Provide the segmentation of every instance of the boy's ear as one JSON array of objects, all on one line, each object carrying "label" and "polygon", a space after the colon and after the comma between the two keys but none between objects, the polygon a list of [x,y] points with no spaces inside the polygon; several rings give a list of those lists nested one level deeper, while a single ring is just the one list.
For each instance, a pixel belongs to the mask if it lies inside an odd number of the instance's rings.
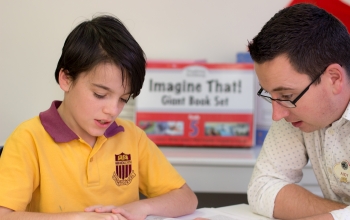
[{"label": "boy's ear", "polygon": [[59,73],[59,77],[58,78],[60,87],[63,91],[68,92],[71,86],[72,81],[71,80],[70,76],[66,73],[69,71],[63,69],[62,67]]}]

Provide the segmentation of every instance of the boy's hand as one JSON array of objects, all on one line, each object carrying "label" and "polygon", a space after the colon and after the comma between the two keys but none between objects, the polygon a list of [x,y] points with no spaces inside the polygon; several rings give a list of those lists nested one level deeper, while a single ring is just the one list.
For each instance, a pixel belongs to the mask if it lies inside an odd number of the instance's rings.
[{"label": "boy's hand", "polygon": [[88,212],[106,213],[112,213],[112,209],[117,207],[112,205],[108,206],[99,205],[96,205],[88,207],[83,211]]},{"label": "boy's hand", "polygon": [[[78,214],[85,220],[108,220],[127,220],[123,216],[119,214],[109,213],[104,213],[90,212],[86,212],[82,215]],[[80,219],[79,217],[78,219]]]},{"label": "boy's hand", "polygon": [[121,207],[110,205],[109,206],[95,205],[96,206],[92,206],[85,208],[85,212],[107,213],[112,213],[120,218],[117,219],[122,220],[141,220],[146,219],[144,218],[148,216],[139,215],[134,212],[131,212],[122,207]]}]

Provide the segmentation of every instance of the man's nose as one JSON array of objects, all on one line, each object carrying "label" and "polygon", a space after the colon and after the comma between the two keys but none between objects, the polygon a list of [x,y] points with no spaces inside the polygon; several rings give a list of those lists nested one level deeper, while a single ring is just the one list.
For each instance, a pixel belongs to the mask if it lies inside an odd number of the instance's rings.
[{"label": "man's nose", "polygon": [[274,121],[278,121],[288,116],[289,114],[289,109],[281,105],[275,101],[272,101],[272,118]]}]

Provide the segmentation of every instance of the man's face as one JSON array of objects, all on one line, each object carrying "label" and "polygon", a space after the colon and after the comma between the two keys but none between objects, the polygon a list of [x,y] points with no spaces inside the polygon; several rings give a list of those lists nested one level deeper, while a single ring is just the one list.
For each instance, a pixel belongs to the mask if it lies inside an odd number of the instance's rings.
[{"label": "man's face", "polygon": [[[311,132],[325,127],[329,125],[334,121],[332,113],[334,113],[336,107],[332,100],[332,94],[328,88],[324,85],[323,75],[320,75],[321,83],[316,85],[315,83],[310,86],[308,91],[297,101],[295,108],[287,108],[272,100],[272,106],[273,110],[272,119],[276,121],[283,119],[290,123],[294,126],[305,132]],[[272,98],[277,99],[294,101],[293,100],[312,82],[308,75],[299,73],[292,67],[286,56],[282,55],[270,61],[260,64],[255,63],[255,70],[261,86],[264,90],[268,92]]]}]

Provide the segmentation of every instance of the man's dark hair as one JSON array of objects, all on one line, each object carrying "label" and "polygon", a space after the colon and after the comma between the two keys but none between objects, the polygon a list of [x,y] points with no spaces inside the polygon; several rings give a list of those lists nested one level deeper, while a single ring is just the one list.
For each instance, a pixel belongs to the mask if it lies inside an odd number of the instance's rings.
[{"label": "man's dark hair", "polygon": [[103,15],[94,18],[90,21],[84,21],[71,31],[66,40],[63,47],[61,56],[57,65],[55,76],[57,83],[58,81],[58,76],[61,69],[71,78],[73,82],[76,80],[80,73],[90,70],[102,62],[112,62],[121,68],[122,72],[122,80],[126,79],[130,84],[132,97],[134,98],[139,94],[143,84],[145,75],[146,62],[145,55],[142,49],[120,20],[112,16],[107,15]]},{"label": "man's dark hair", "polygon": [[350,38],[349,33],[344,25],[336,18],[324,10],[311,4],[307,4],[301,3],[285,8],[276,13],[263,27],[260,32],[248,45],[249,51],[252,58],[255,62],[260,64],[272,60],[280,55],[286,55],[296,71],[309,75],[310,79],[315,79],[327,66],[333,63],[341,64],[346,70],[350,78]]}]

